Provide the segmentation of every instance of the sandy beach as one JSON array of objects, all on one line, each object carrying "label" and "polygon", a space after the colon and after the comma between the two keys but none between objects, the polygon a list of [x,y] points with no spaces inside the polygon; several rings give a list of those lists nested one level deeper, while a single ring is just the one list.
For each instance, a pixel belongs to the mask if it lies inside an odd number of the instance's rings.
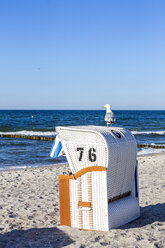
[{"label": "sandy beach", "polygon": [[59,211],[58,188],[58,175],[68,172],[69,168],[67,165],[63,165],[54,167],[46,167],[5,171],[0,171],[0,248],[5,247],[22,247],[26,248],[31,247],[66,247],[99,247],[103,246],[112,247],[155,247],[160,248],[165,247],[165,153],[153,155],[142,157],[138,157],[139,165],[139,186],[140,198],[141,214],[140,218],[128,224],[117,229],[106,232],[84,231],[59,225]]}]

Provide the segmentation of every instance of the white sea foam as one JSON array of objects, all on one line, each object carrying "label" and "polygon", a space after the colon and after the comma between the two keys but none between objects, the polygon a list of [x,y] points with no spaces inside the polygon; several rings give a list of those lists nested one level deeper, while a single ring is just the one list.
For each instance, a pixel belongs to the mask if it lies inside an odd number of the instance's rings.
[{"label": "white sea foam", "polygon": [[34,168],[48,167],[57,166],[68,165],[68,162],[60,162],[62,163],[47,164],[43,164],[27,165],[22,165],[10,166],[6,166],[0,167],[0,171],[13,170],[21,169]]},{"label": "white sea foam", "polygon": [[44,131],[46,132],[36,131],[31,131],[23,130],[23,131],[7,132],[0,132],[0,134],[9,135],[15,135],[30,136],[55,136],[56,134],[56,132]]},{"label": "white sea foam", "polygon": [[161,149],[147,148],[142,148],[140,151],[139,150],[137,155],[139,156],[143,155],[154,154],[158,153],[165,152],[165,149]]},{"label": "white sea foam", "polygon": [[137,135],[146,134],[150,135],[149,134],[164,135],[165,133],[165,131],[132,131],[131,130],[132,134]]},{"label": "white sea foam", "polygon": [[0,167],[0,171],[12,170],[21,169],[25,169],[29,167],[25,165],[21,165],[19,166],[4,166]]},{"label": "white sea foam", "polygon": [[[31,136],[52,136],[56,135],[56,132],[50,131],[52,132],[48,131],[32,131],[22,130],[24,131],[20,131],[6,132],[0,132],[0,134],[9,135],[16,135]],[[132,134],[137,135],[141,135],[145,134],[149,135],[152,134],[161,135],[165,135],[165,131],[132,131],[131,130]]]}]

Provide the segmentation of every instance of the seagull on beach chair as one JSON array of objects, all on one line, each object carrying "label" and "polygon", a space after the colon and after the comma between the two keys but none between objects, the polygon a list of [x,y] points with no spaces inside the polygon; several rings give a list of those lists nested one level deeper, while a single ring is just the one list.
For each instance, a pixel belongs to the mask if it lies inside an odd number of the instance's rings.
[{"label": "seagull on beach chair", "polygon": [[110,124],[112,127],[112,125],[116,120],[116,118],[113,112],[112,112],[110,104],[106,104],[102,107],[105,108],[106,108],[106,114],[104,120],[105,120],[107,124],[107,128]]}]

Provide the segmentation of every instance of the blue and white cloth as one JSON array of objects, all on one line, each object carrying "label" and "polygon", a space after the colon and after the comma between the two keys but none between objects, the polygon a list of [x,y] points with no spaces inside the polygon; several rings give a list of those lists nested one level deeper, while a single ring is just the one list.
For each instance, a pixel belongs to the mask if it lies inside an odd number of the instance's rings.
[{"label": "blue and white cloth", "polygon": [[54,140],[50,154],[50,157],[55,158],[56,158],[62,155],[62,147],[63,149],[61,141],[58,137],[57,135],[55,139],[56,140]]}]

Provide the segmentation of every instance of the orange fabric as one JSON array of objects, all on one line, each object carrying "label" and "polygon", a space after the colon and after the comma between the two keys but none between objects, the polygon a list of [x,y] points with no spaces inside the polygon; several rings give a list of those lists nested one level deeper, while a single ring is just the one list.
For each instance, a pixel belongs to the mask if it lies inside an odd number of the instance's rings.
[{"label": "orange fabric", "polygon": [[87,202],[79,201],[78,204],[79,207],[91,207],[91,202]]},{"label": "orange fabric", "polygon": [[60,210],[60,225],[64,225],[71,226],[71,221],[70,204],[70,191],[69,180],[71,176],[65,175],[59,175],[59,192]]},{"label": "orange fabric", "polygon": [[66,179],[70,180],[68,179],[74,179],[72,175],[59,175],[59,180],[63,179],[67,180]]},{"label": "orange fabric", "polygon": [[90,166],[92,167],[87,167],[79,171],[73,175],[74,179],[76,179],[84,174],[88,172],[97,171],[106,171],[106,168],[101,166]]}]

